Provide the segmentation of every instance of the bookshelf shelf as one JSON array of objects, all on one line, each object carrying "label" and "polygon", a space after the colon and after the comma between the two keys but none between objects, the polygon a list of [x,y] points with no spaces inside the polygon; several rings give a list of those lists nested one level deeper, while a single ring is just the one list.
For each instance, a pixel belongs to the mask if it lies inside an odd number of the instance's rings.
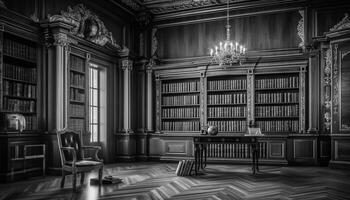
[{"label": "bookshelf shelf", "polygon": [[217,120],[223,120],[238,119],[246,119],[246,117],[244,116],[241,117],[237,116],[235,117],[208,117],[208,119]]},{"label": "bookshelf shelf", "polygon": [[85,72],[81,71],[80,71],[76,69],[71,68],[70,71],[76,73],[80,74],[85,75]]},{"label": "bookshelf shelf", "polygon": [[186,105],[161,105],[161,107],[198,107],[201,105],[199,104],[190,104]]},{"label": "bookshelf shelf", "polygon": [[81,90],[85,90],[85,88],[77,86],[71,85],[70,86],[70,87],[76,89]]},{"label": "bookshelf shelf", "polygon": [[70,116],[70,118],[82,119],[86,119],[85,118],[84,116]]},{"label": "bookshelf shelf", "polygon": [[35,66],[36,64],[36,60],[32,60],[28,59],[18,56],[11,55],[6,53],[3,53],[4,58],[5,60],[8,59],[12,59],[22,62],[24,62],[30,65]]},{"label": "bookshelf shelf", "polygon": [[85,104],[85,101],[84,101],[70,100],[70,103],[81,104]]},{"label": "bookshelf shelf", "polygon": [[223,93],[238,92],[243,92],[247,90],[245,89],[229,89],[225,90],[207,90],[208,93]]},{"label": "bookshelf shelf", "polygon": [[185,91],[181,92],[163,92],[162,95],[175,95],[190,94],[198,94],[201,92],[197,91]]},{"label": "bookshelf shelf", "polygon": [[3,77],[4,80],[12,81],[15,82],[28,84],[32,85],[36,85],[36,83],[34,82],[27,81],[16,79],[11,78],[7,77]]},{"label": "bookshelf shelf", "polygon": [[275,91],[288,90],[299,90],[299,87],[294,87],[292,88],[256,88],[255,90],[256,92],[265,91],[273,91],[277,90]]},{"label": "bookshelf shelf", "polygon": [[233,104],[209,104],[206,106],[211,107],[222,107],[220,106],[229,107],[240,107],[248,105],[245,103],[235,103]]},{"label": "bookshelf shelf", "polygon": [[255,103],[255,105],[279,105],[294,104],[299,104],[299,102],[276,102],[274,103]]},{"label": "bookshelf shelf", "polygon": [[5,97],[7,97],[12,99],[16,99],[31,100],[36,101],[36,98],[34,97],[30,97],[16,96],[6,95],[2,95]]}]

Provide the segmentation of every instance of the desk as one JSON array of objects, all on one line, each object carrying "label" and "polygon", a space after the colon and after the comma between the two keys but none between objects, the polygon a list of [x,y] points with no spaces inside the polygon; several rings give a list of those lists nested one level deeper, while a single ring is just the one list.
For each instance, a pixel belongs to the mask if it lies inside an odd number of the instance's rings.
[{"label": "desk", "polygon": [[229,144],[234,143],[243,144],[247,144],[250,146],[252,154],[252,168],[253,174],[254,174],[259,171],[258,164],[259,151],[258,148],[258,140],[257,136],[196,136],[194,137],[193,138],[194,144],[195,150],[194,148],[195,162],[195,174],[198,174],[199,169],[203,169],[206,167],[207,159],[207,145],[210,144]]}]

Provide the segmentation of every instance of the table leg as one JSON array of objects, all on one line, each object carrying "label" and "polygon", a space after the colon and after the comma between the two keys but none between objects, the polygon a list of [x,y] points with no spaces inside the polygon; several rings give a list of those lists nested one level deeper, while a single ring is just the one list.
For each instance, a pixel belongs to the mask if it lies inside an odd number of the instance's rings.
[{"label": "table leg", "polygon": [[253,174],[257,173],[255,172],[256,166],[255,168],[256,162],[256,144],[253,144],[251,145],[252,149],[252,154],[253,158],[251,159],[253,159],[252,164],[252,168]]},{"label": "table leg", "polygon": [[259,150],[260,148],[259,147],[259,143],[257,143],[256,146],[257,146],[256,151],[256,171],[259,172],[259,160],[258,162],[259,158],[259,152],[260,154]]},{"label": "table leg", "polygon": [[203,167],[204,165],[203,160],[204,162],[204,157],[203,156],[204,152],[202,151],[204,151],[204,147],[202,146],[205,144],[201,144],[200,147],[200,168],[202,169],[205,167]]},{"label": "table leg", "polygon": [[198,153],[199,149],[199,144],[195,144],[194,148],[195,147],[194,153],[195,155],[195,173],[197,176],[198,172],[198,167],[197,169],[198,163],[198,155],[199,151]]},{"label": "table leg", "polygon": [[207,163],[207,144],[204,144],[204,169],[206,167]]}]

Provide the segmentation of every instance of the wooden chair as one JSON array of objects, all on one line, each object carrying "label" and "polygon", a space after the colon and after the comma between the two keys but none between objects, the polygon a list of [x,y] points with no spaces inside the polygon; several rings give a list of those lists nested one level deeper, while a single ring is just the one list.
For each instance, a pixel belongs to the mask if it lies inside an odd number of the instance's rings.
[{"label": "wooden chair", "polygon": [[[99,176],[98,174],[99,182],[100,187],[102,183],[102,173],[104,164],[102,160],[98,158],[98,153],[102,148],[98,146],[82,146],[82,140],[81,133],[78,133],[72,130],[65,129],[65,130],[57,132],[58,143],[61,159],[62,167],[62,171],[61,188],[63,188],[65,180],[66,172],[73,174],[73,190],[76,191],[76,184],[77,174],[80,173],[81,175],[81,184],[84,184],[85,173],[95,169],[99,169]],[[84,158],[84,149],[95,149],[95,155],[94,159],[88,159]]]}]

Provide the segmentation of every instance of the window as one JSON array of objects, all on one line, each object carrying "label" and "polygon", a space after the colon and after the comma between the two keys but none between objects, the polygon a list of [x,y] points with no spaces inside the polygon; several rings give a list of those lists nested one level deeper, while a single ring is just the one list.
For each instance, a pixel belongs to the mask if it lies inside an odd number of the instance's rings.
[{"label": "window", "polygon": [[90,142],[101,142],[103,139],[105,134],[104,133],[106,129],[106,107],[105,109],[106,101],[106,72],[105,68],[95,64],[91,63],[89,65],[89,104],[89,128],[91,135]]}]

